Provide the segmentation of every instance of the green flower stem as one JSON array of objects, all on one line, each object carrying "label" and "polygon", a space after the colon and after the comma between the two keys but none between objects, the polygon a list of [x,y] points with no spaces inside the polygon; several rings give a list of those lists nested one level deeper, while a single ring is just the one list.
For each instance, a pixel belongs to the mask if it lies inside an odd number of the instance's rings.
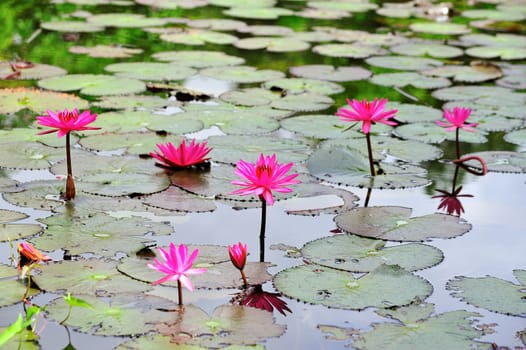
[{"label": "green flower stem", "polygon": [[374,165],[372,150],[370,135],[370,133],[366,133],[366,138],[367,144],[368,154],[370,169],[371,176],[375,176],[375,172]]},{"label": "green flower stem", "polygon": [[266,219],[267,204],[264,198],[260,197],[262,204],[261,226],[260,227],[260,235],[259,240],[260,238],[260,262],[264,262],[265,260],[265,241]]},{"label": "green flower stem", "polygon": [[[58,324],[62,325],[68,320],[71,315],[71,311],[72,313],[73,306],[68,304],[69,306],[69,308],[67,314],[64,319]],[[68,331],[68,336],[69,334],[69,329]],[[68,328],[66,327],[65,327],[66,329]]]}]

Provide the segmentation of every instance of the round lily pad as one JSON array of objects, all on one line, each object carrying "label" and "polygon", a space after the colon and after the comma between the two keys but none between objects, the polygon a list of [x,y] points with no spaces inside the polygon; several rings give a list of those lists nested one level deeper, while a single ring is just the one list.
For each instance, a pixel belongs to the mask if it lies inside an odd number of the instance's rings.
[{"label": "round lily pad", "polygon": [[[59,67],[50,65],[33,63],[30,67],[25,67],[22,69],[17,69],[18,74],[13,75],[15,72],[9,62],[0,62],[0,80],[4,78],[9,75],[11,80],[33,80],[56,76],[59,76],[67,74],[67,71]],[[16,68],[16,62],[12,63]]]},{"label": "round lily pad", "polygon": [[194,50],[190,51],[168,51],[158,52],[152,55],[153,58],[163,61],[169,61],[179,65],[197,68],[203,68],[234,65],[242,65],[245,61],[243,58],[235,56],[228,55],[222,52],[215,51]]},{"label": "round lily pad", "polygon": [[473,47],[466,50],[467,55],[479,58],[499,58],[503,60],[518,60],[526,58],[526,47],[522,48],[514,46],[504,47],[506,46],[482,46],[478,47]]},{"label": "round lily pad", "polygon": [[423,300],[431,294],[433,288],[429,282],[405,270],[397,265],[381,265],[372,271],[357,279],[350,272],[338,270],[313,264],[308,265],[302,265],[280,271],[274,278],[274,287],[287,296],[312,304],[319,304],[333,308],[361,310],[371,307],[383,308],[406,305],[416,300]]},{"label": "round lily pad", "polygon": [[242,89],[229,91],[220,95],[219,97],[221,100],[232,104],[244,106],[258,106],[269,105],[272,101],[277,100],[281,97],[281,93],[271,91],[267,89],[259,88],[248,88]]},{"label": "round lily pad", "polygon": [[101,173],[99,174],[87,175],[82,178],[81,186],[79,186],[80,190],[87,193],[108,196],[123,196],[151,194],[165,190],[170,184],[169,179],[162,174],[133,174]]},{"label": "round lily pad", "polygon": [[69,110],[76,108],[80,110],[88,108],[88,102],[74,95],[47,91],[43,91],[35,89],[17,88],[15,89],[0,89],[0,113],[14,113],[26,108],[37,113],[46,113],[47,110],[57,111],[66,108]]},{"label": "round lily pad", "polygon": [[42,169],[49,168],[51,164],[65,158],[65,150],[46,146],[42,144],[34,142],[13,142],[3,144],[0,148],[0,167],[16,169]]},{"label": "round lily pad", "polygon": [[224,31],[232,31],[241,29],[246,27],[246,23],[242,21],[220,18],[216,18],[212,19],[201,19],[191,20],[188,25],[195,28],[204,28],[213,30]]},{"label": "round lily pad", "polygon": [[260,7],[272,7],[276,4],[276,0],[208,0],[209,4],[222,7],[236,8],[239,7],[248,7],[250,8],[255,7],[259,8]]},{"label": "round lily pad", "polygon": [[493,80],[502,77],[502,70],[497,66],[490,64],[478,64],[473,62],[470,66],[449,65],[423,71],[422,74],[430,76],[445,77],[452,77],[454,81],[472,83]]},{"label": "round lily pad", "polygon": [[333,115],[317,114],[307,114],[305,115],[301,115],[295,116],[281,120],[281,126],[286,129],[305,136],[318,139],[359,137],[363,136],[355,129],[346,130],[350,124],[341,120]]},{"label": "round lily pad", "polygon": [[378,5],[364,1],[349,2],[329,1],[308,1],[307,4],[309,7],[321,9],[334,10],[353,12],[366,12],[369,10],[377,9]]},{"label": "round lily pad", "polygon": [[384,241],[367,238],[346,234],[341,234],[335,236],[327,237],[306,243],[301,250],[303,258],[315,264],[342,270],[354,272],[369,272],[383,264],[394,265],[398,265],[410,272],[431,267],[440,263],[444,257],[440,250],[432,246],[416,243],[386,247]]},{"label": "round lily pad", "polygon": [[501,101],[511,93],[509,89],[493,86],[455,86],[453,87],[445,88],[434,91],[432,95],[436,98],[440,100],[454,101],[463,100],[472,100],[489,97],[495,97]]},{"label": "round lily pad", "polygon": [[526,317],[526,304],[524,301],[526,294],[524,291],[526,286],[526,270],[514,270],[513,272],[519,283],[518,284],[505,280],[490,276],[476,278],[472,277],[468,277],[458,276],[453,279],[448,281],[446,288],[451,291],[453,296],[458,298],[472,305],[486,309],[494,312],[522,317]]},{"label": "round lily pad", "polygon": [[412,31],[422,33],[434,34],[447,35],[458,35],[470,33],[471,31],[466,25],[454,23],[438,22],[417,22],[415,23],[411,23],[409,27]]},{"label": "round lily pad", "polygon": [[[520,173],[526,173],[526,153],[522,153],[509,151],[484,151],[480,152],[472,153],[463,156],[463,158],[474,156],[482,158],[486,163],[488,171],[497,172]],[[474,160],[463,163],[466,165],[480,170],[480,163]]]},{"label": "round lily pad", "polygon": [[254,67],[248,66],[233,66],[231,67],[219,67],[207,68],[200,71],[200,74],[209,77],[216,79],[229,81],[239,83],[256,83],[281,78],[285,75],[282,72],[274,70],[258,70]]},{"label": "round lily pad", "polygon": [[179,103],[157,96],[135,95],[123,95],[121,96],[103,96],[97,101],[91,104],[95,106],[102,108],[109,109],[140,110],[150,110],[167,106],[177,106]]},{"label": "round lily pad", "polygon": [[[27,284],[22,280],[14,280],[9,279],[5,280],[0,280],[0,288],[2,288],[2,293],[0,293],[0,307],[4,307],[22,302],[22,299],[27,288]],[[28,293],[28,298],[29,298],[39,293],[39,290],[31,288]],[[13,270],[16,276],[18,270],[14,269]]]},{"label": "round lily pad", "polygon": [[402,55],[415,56],[428,56],[438,58],[452,58],[464,55],[463,54],[463,50],[456,47],[433,42],[411,42],[390,47],[390,50],[395,53]]},{"label": "round lily pad", "polygon": [[64,189],[66,183],[62,180],[53,179],[55,180],[44,180],[27,182],[23,184],[23,191],[3,193],[3,198],[10,203],[19,206],[43,210],[51,210],[57,207],[64,205],[64,201],[60,199],[60,194]]},{"label": "round lily pad", "polygon": [[304,41],[294,38],[263,37],[254,37],[250,38],[244,38],[239,40],[234,43],[234,46],[241,49],[255,50],[260,49],[265,49],[270,52],[293,52],[302,51],[306,50],[310,48],[310,44]]},{"label": "round lily pad", "polygon": [[349,12],[337,10],[323,9],[305,8],[295,13],[296,16],[307,18],[327,20],[336,20],[352,16]]},{"label": "round lily pad", "polygon": [[134,48],[130,48],[122,46],[112,45],[96,45],[91,47],[83,46],[73,46],[69,47],[68,52],[76,54],[85,54],[91,57],[114,58],[126,58],[131,57],[134,55],[142,53],[143,51],[142,49]]},{"label": "round lily pad", "polygon": [[439,109],[434,108],[427,106],[414,104],[394,102],[395,101],[389,101],[386,106],[386,110],[397,109],[396,119],[401,122],[408,123],[421,122],[433,122],[442,118],[443,116],[443,111]]},{"label": "round lily pad", "polygon": [[24,219],[28,216],[24,214],[16,211],[1,209],[0,212],[0,242],[13,241],[22,238],[26,238],[37,234],[42,231],[42,227],[37,224],[23,224],[13,223],[13,221]]},{"label": "round lily pad", "polygon": [[232,35],[224,33],[209,30],[190,28],[188,29],[161,34],[160,39],[168,42],[189,45],[205,45],[206,43],[215,44],[232,44],[236,42],[238,38]]},{"label": "round lily pad", "polygon": [[[448,132],[434,123],[414,123],[410,124],[402,125],[394,129],[393,134],[404,139],[418,141],[426,143],[440,143],[445,140],[456,141],[456,136],[454,132]],[[473,133],[467,132],[460,132],[459,139],[461,142],[474,143],[483,143],[487,142],[486,136],[480,132]]]},{"label": "round lily pad", "polygon": [[109,95],[119,95],[137,93],[144,91],[146,88],[143,82],[139,80],[112,76],[111,75],[81,74],[72,74],[64,76],[48,78],[39,81],[38,83],[39,87],[46,89],[58,91],[73,91],[80,90],[80,93],[88,95],[100,96]]},{"label": "round lily pad", "polygon": [[125,13],[104,13],[90,16],[87,18],[87,22],[97,26],[113,27],[126,28],[138,28],[160,26],[166,24],[166,20],[162,18],[157,18],[153,17],[149,18],[141,14]]},{"label": "round lily pad", "polygon": [[126,341],[120,344],[113,349],[116,350],[157,350],[162,349],[185,350],[207,350],[207,348],[196,345],[179,344],[172,342],[172,337],[159,334],[149,336],[143,336]]},{"label": "round lily pad", "polygon": [[526,129],[520,129],[508,133],[504,136],[504,140],[508,142],[520,145],[526,145]]},{"label": "round lily pad", "polygon": [[347,66],[335,67],[331,65],[304,65],[300,66],[294,66],[289,68],[290,73],[298,77],[339,82],[362,80],[369,78],[372,74],[370,71],[359,66]]},{"label": "round lily pad", "polygon": [[[124,133],[123,134],[107,133],[89,136],[82,139],[81,142],[82,146],[92,150],[105,151],[120,150],[124,149],[129,154],[134,154],[143,155],[148,154],[155,149],[157,144],[167,142],[167,138],[154,133]],[[182,141],[182,137],[175,136],[171,136],[169,141],[174,142],[178,140]]]},{"label": "round lily pad", "polygon": [[346,232],[355,234],[361,236],[375,238],[384,240],[403,241],[425,241],[434,238],[452,238],[463,234],[467,232],[471,229],[471,225],[459,217],[442,214],[431,214],[419,217],[410,218],[412,209],[403,207],[389,206],[375,207],[355,208],[348,212],[336,216],[334,219],[338,227]]},{"label": "round lily pad", "polygon": [[418,57],[410,56],[376,56],[374,57],[370,57],[365,60],[367,64],[378,67],[394,69],[401,70],[420,70],[427,69],[443,65],[441,61],[429,58]]},{"label": "round lily pad", "polygon": [[313,47],[313,52],[317,53],[324,56],[335,57],[342,57],[359,59],[362,58],[366,58],[375,55],[379,55],[387,53],[386,50],[378,46],[373,46],[361,44],[324,44]]},{"label": "round lily pad", "polygon": [[287,26],[275,25],[252,25],[241,28],[237,30],[242,33],[248,33],[253,35],[251,36],[288,36],[296,32]]},{"label": "round lily pad", "polygon": [[149,6],[155,9],[177,9],[181,8],[186,9],[191,9],[205,6],[209,3],[205,0],[135,0],[136,3],[143,5]]},{"label": "round lily pad", "polygon": [[286,78],[274,80],[266,81],[262,86],[267,89],[274,90],[278,89],[283,90],[289,93],[295,94],[307,92],[312,92],[324,95],[330,95],[340,93],[344,91],[344,89],[341,85],[331,82],[314,79],[298,78]]},{"label": "round lily pad", "polygon": [[387,73],[377,74],[373,76],[370,80],[372,83],[384,86],[389,86],[402,87],[410,85],[416,88],[425,89],[433,89],[446,87],[451,85],[451,83],[447,78],[439,77],[433,77],[427,76],[414,72],[408,72],[406,73]]},{"label": "round lily pad", "polygon": [[142,62],[132,62],[130,63],[117,63],[111,64],[105,67],[105,71],[113,72],[116,76],[150,81],[183,80],[191,76],[197,72],[194,69],[176,64],[164,63]]},{"label": "round lily pad", "polygon": [[51,21],[49,22],[43,22],[39,25],[44,29],[52,31],[64,32],[68,33],[99,32],[104,30],[104,26],[94,23],[89,23],[82,21]]},{"label": "round lily pad", "polygon": [[461,42],[465,43],[470,46],[492,46],[515,47],[519,48],[526,46],[526,39],[524,36],[515,34],[501,33],[494,35],[482,33],[474,33],[472,34],[464,35],[459,38]]},{"label": "round lily pad", "polygon": [[508,11],[500,11],[496,9],[471,9],[462,11],[461,15],[464,17],[470,18],[489,19],[503,21],[521,21],[526,19],[526,15],[524,13]]},{"label": "round lily pad", "polygon": [[216,206],[211,199],[201,197],[174,186],[171,186],[166,190],[156,194],[153,194],[143,199],[142,203],[158,208],[183,212],[208,212],[216,210]]},{"label": "round lily pad", "polygon": [[293,11],[285,8],[275,7],[234,7],[227,10],[222,11],[224,15],[240,18],[253,19],[276,19],[281,16],[289,16],[294,14]]},{"label": "round lily pad", "polygon": [[292,111],[299,111],[303,112],[312,111],[320,111],[324,110],[328,108],[333,104],[334,100],[328,96],[317,93],[309,92],[303,92],[305,93],[294,94],[290,94],[286,95],[282,98],[271,102],[271,107],[278,109]]}]

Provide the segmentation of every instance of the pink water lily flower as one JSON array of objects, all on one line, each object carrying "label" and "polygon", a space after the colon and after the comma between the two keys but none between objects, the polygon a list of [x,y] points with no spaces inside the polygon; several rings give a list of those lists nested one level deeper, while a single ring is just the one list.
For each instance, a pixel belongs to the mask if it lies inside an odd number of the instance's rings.
[{"label": "pink water lily flower", "polygon": [[448,122],[436,121],[436,124],[442,127],[446,128],[446,131],[453,131],[457,129],[463,129],[469,132],[475,132],[475,129],[471,128],[478,125],[478,123],[465,123],[472,111],[472,110],[468,108],[454,107],[453,110],[444,110],[444,117]]},{"label": "pink water lily flower", "polygon": [[240,242],[231,246],[228,246],[229,254],[231,261],[236,268],[240,270],[243,270],[245,266],[246,262],[247,254],[247,245]]},{"label": "pink water lily flower", "polygon": [[164,144],[156,144],[160,151],[149,152],[151,156],[161,162],[159,165],[171,168],[184,168],[203,163],[210,159],[206,157],[212,149],[207,147],[207,142],[205,141],[200,144],[196,144],[194,139],[191,140],[190,144],[187,145],[184,139],[178,147],[174,146],[171,142]]},{"label": "pink water lily flower", "polygon": [[352,109],[341,108],[337,111],[336,115],[340,117],[340,120],[348,122],[362,122],[362,131],[365,135],[369,133],[372,125],[376,123],[381,123],[393,126],[398,125],[395,121],[388,120],[394,117],[397,111],[397,109],[385,111],[384,108],[389,99],[379,99],[375,98],[373,101],[369,102],[366,100],[359,101],[355,99],[351,100],[347,99],[347,102]]},{"label": "pink water lily flower", "polygon": [[23,241],[18,244],[19,261],[18,264],[19,268],[29,264],[41,262],[45,262],[51,260],[51,258],[45,255],[28,242]]},{"label": "pink water lily flower", "polygon": [[97,117],[97,114],[92,114],[88,109],[79,115],[78,110],[74,109],[69,112],[67,108],[62,111],[57,111],[56,113],[50,110],[47,110],[48,115],[36,117],[38,124],[45,126],[51,127],[52,129],[36,133],[39,135],[47,134],[56,132],[59,138],[67,134],[72,131],[93,130],[97,130],[101,128],[86,126],[95,121]]},{"label": "pink water lily flower", "polygon": [[231,194],[247,195],[254,194],[265,200],[268,205],[274,205],[274,200],[272,191],[283,193],[289,193],[293,191],[286,186],[302,183],[295,179],[298,175],[297,173],[285,175],[292,167],[294,163],[280,164],[276,161],[276,155],[268,156],[261,154],[256,164],[250,163],[240,160],[237,164],[235,174],[244,179],[243,181],[237,180],[231,181],[232,184],[244,187],[234,191]]},{"label": "pink water lily flower", "polygon": [[194,289],[193,285],[187,275],[206,273],[206,268],[192,268],[192,265],[198,254],[199,250],[195,249],[189,257],[188,252],[188,247],[182,243],[179,247],[170,242],[169,251],[164,250],[161,246],[159,252],[164,262],[160,262],[157,258],[153,258],[154,263],[146,265],[150,268],[154,269],[167,275],[151,284],[156,285],[165,282],[169,280],[178,281],[188,289],[188,290],[193,291]]}]

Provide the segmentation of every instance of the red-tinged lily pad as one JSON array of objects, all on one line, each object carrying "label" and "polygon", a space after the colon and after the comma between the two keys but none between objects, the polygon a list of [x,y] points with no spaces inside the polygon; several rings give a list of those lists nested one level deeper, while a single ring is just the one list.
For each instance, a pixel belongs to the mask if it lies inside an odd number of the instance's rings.
[{"label": "red-tinged lily pad", "polygon": [[[203,274],[193,275],[190,278],[195,288],[215,289],[232,288],[236,288],[241,287],[243,282],[239,271],[234,267],[230,261],[227,247],[204,245],[189,245],[189,250],[199,249],[199,253],[193,265],[195,268],[202,267],[206,268],[207,272]],[[153,270],[146,265],[152,262],[152,258],[147,258],[130,257],[122,259],[118,266],[118,270],[124,274],[140,281],[150,283],[160,279],[163,275]],[[261,284],[269,281],[272,277],[267,271],[270,263],[248,262],[244,270],[250,284]],[[162,284],[166,286],[176,287],[178,282],[170,280]],[[157,248],[155,251],[155,255],[157,259],[161,259]]]},{"label": "red-tinged lily pad", "polygon": [[434,247],[427,245],[418,243],[414,243],[385,247],[385,241],[345,234],[342,234],[323,238],[306,243],[301,250],[302,257],[312,263],[336,269],[354,272],[370,272],[383,264],[394,265],[398,265],[409,271],[416,271],[434,266],[442,262],[444,257],[441,251]]},{"label": "red-tinged lily pad", "polygon": [[85,253],[90,253],[101,256],[111,257],[118,253],[132,254],[144,248],[145,243],[152,243],[154,239],[144,237],[148,232],[157,235],[170,235],[174,229],[167,223],[154,222],[148,219],[136,216],[119,218],[102,213],[92,213],[84,217],[72,216],[70,212],[65,213],[38,220],[47,226],[44,234],[31,240],[39,248],[48,251],[59,249],[67,250],[72,255],[79,255]]},{"label": "red-tinged lily pad", "polygon": [[362,80],[369,78],[372,74],[370,71],[359,66],[345,66],[335,67],[331,65],[303,65],[301,66],[294,66],[289,68],[289,72],[293,75],[304,78],[312,79],[325,80],[339,82]]},{"label": "red-tinged lily pad", "polygon": [[254,67],[248,66],[234,66],[230,67],[216,67],[204,69],[200,71],[200,74],[211,78],[239,83],[256,83],[270,80],[283,78],[285,76],[282,72],[274,70],[259,70]]},{"label": "red-tinged lily pad", "polygon": [[16,88],[14,89],[0,89],[0,113],[14,113],[24,109],[28,109],[37,113],[46,113],[47,110],[57,111],[66,108],[69,110],[76,108],[80,110],[86,109],[89,106],[87,101],[76,96],[70,94],[42,91],[36,89]]},{"label": "red-tinged lily pad", "polygon": [[313,47],[313,52],[317,53],[324,56],[333,57],[341,57],[358,59],[362,58],[366,58],[375,55],[380,55],[385,54],[388,52],[379,46],[374,46],[362,44],[324,44]]},{"label": "red-tinged lily pad", "polygon": [[144,62],[124,62],[122,63],[117,63],[111,64],[105,67],[105,70],[113,73],[117,76],[121,77],[152,81],[166,81],[183,80],[197,73],[194,69],[176,64],[166,63]]},{"label": "red-tinged lily pad", "polygon": [[444,65],[441,61],[429,58],[409,56],[374,56],[376,57],[371,57],[365,60],[366,63],[373,66],[392,69],[403,70],[411,70],[415,71],[419,70],[428,69]]},{"label": "red-tinged lily pad", "polygon": [[[98,298],[93,296],[85,295],[82,299],[90,304],[93,308],[76,308],[63,324],[80,332],[94,335],[113,336],[120,336],[141,335],[154,330],[157,323],[173,321],[174,313],[165,310],[175,310],[178,305],[163,298],[139,294],[119,294],[111,298]],[[51,301],[46,308],[47,317],[58,322],[65,319],[70,307],[63,297]]]},{"label": "red-tinged lily pad", "polygon": [[241,49],[254,50],[261,49],[265,49],[269,52],[293,52],[302,51],[306,50],[310,48],[310,44],[304,41],[294,38],[270,37],[253,37],[241,39],[234,43],[234,46]]},{"label": "red-tinged lily pad", "polygon": [[195,50],[189,51],[184,51],[168,51],[158,52],[152,55],[153,58],[162,61],[169,61],[184,66],[196,68],[205,68],[221,66],[241,65],[245,62],[244,58],[228,55],[222,52],[214,51]]},{"label": "red-tinged lily pad", "polygon": [[4,209],[0,209],[0,242],[10,241],[14,241],[18,239],[30,237],[35,235],[42,231],[42,227],[37,224],[26,224],[12,223],[15,221],[26,219],[27,215],[20,212]]},{"label": "red-tinged lily pad", "polygon": [[375,207],[355,208],[348,212],[336,216],[334,219],[339,228],[348,233],[352,233],[361,236],[386,240],[410,242],[413,241],[425,241],[435,238],[451,238],[459,236],[471,230],[471,225],[464,220],[454,216],[436,213],[418,217],[410,218],[412,209],[403,207],[389,206]]},{"label": "red-tinged lily pad", "polygon": [[85,259],[78,260],[67,260],[53,263],[49,263],[41,267],[41,273],[32,277],[41,290],[48,292],[59,293],[70,293],[77,296],[79,295],[108,296],[126,293],[133,293],[140,294],[153,288],[149,285],[129,278],[120,273],[116,268],[117,262],[113,260]]},{"label": "red-tinged lily pad", "polygon": [[124,47],[126,46],[110,45],[96,45],[91,47],[83,46],[73,46],[69,47],[68,52],[76,54],[85,54],[91,57],[110,58],[127,58],[142,53],[143,49]]},{"label": "red-tinged lily pad", "polygon": [[194,306],[186,306],[173,317],[170,323],[158,324],[157,331],[164,335],[171,336],[173,342],[204,346],[208,348],[219,348],[227,350],[261,350],[261,345],[255,345],[270,337],[278,337],[285,333],[286,326],[276,324],[271,312],[251,307],[232,305],[220,305],[209,315],[203,310]]},{"label": "red-tinged lily pad", "polygon": [[521,270],[517,269],[512,272],[519,283],[518,284],[505,280],[490,276],[476,278],[472,277],[458,276],[447,282],[447,290],[452,291],[452,295],[469,304],[498,313],[522,317],[526,317],[526,302],[524,301],[526,297],[526,270]]},{"label": "red-tinged lily pad", "polygon": [[56,66],[48,65],[44,64],[32,63],[30,67],[25,67],[22,69],[16,67],[16,62],[0,62],[0,80],[7,79],[7,77],[12,80],[33,80],[56,76],[59,76],[67,74],[66,70]]},{"label": "red-tinged lily pad", "polygon": [[325,95],[337,94],[344,91],[344,87],[336,83],[316,79],[298,78],[285,78],[283,79],[271,80],[262,84],[263,87],[270,90],[282,90],[289,94],[297,94],[309,92]]},{"label": "red-tinged lily pad", "polygon": [[[481,152],[472,153],[462,156],[465,158],[474,156],[482,158],[485,161],[488,171],[494,172],[515,173],[526,173],[526,153],[522,153],[510,151],[485,151]],[[466,166],[481,170],[480,162],[475,160],[471,160],[464,163]]]},{"label": "red-tinged lily pad", "polygon": [[426,76],[415,72],[404,72],[402,73],[384,73],[375,75],[369,80],[375,84],[385,86],[391,86],[398,87],[411,86],[422,89],[433,89],[446,87],[451,85],[451,83],[447,78]]},{"label": "red-tinged lily pad", "polygon": [[145,197],[142,201],[145,204],[157,208],[182,212],[208,212],[216,210],[216,206],[212,200],[188,192],[174,186],[171,186],[165,191]]},{"label": "red-tinged lily pad", "polygon": [[407,305],[417,300],[425,300],[432,292],[433,288],[428,281],[405,270],[397,265],[381,265],[372,271],[356,279],[352,273],[321,266],[314,264],[297,266],[280,271],[273,279],[275,288],[286,296],[311,304],[319,304],[333,308],[361,310],[371,307],[382,308]]},{"label": "red-tinged lily pad", "polygon": [[80,90],[81,94],[97,96],[114,95],[122,95],[143,92],[146,88],[144,83],[140,80],[111,76],[113,75],[91,74],[70,74],[65,76],[43,79],[38,82],[38,86],[45,89],[59,91],[75,91]]}]

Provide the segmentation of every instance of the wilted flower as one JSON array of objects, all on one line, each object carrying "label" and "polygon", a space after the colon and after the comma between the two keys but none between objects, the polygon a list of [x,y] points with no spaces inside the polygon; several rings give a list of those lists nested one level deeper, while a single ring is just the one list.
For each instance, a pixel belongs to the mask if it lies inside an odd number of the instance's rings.
[{"label": "wilted flower", "polygon": [[444,110],[444,117],[448,122],[448,123],[440,121],[435,122],[440,126],[446,128],[446,131],[453,131],[457,129],[463,129],[469,132],[475,132],[475,129],[471,128],[478,125],[478,123],[465,123],[470,115],[472,110],[468,108],[454,107],[453,110]]},{"label": "wilted flower", "polygon": [[50,110],[47,110],[48,115],[35,117],[40,125],[51,127],[51,130],[47,130],[37,133],[40,135],[58,132],[57,136],[60,138],[72,131],[93,130],[97,130],[101,128],[86,126],[96,120],[97,114],[92,114],[88,109],[79,115],[78,110],[74,109],[69,112],[67,108],[62,111],[57,111],[56,113]]},{"label": "wilted flower", "polygon": [[359,101],[355,99],[351,100],[347,99],[347,102],[352,109],[341,108],[337,111],[336,115],[340,117],[340,120],[348,122],[358,122],[362,121],[362,130],[364,134],[368,134],[370,132],[371,126],[377,123],[381,123],[393,126],[397,125],[397,123],[388,119],[393,118],[397,111],[396,109],[387,111],[383,110],[388,100],[386,99],[379,99],[375,98],[373,101],[369,102],[365,100]]},{"label": "wilted flower", "polygon": [[183,168],[204,163],[210,159],[206,157],[212,149],[207,147],[207,142],[205,141],[200,144],[196,144],[194,139],[191,140],[190,144],[187,145],[184,139],[178,147],[174,146],[171,142],[164,144],[156,144],[160,151],[160,153],[156,150],[150,153],[151,156],[161,162],[159,165],[164,167],[173,168]]},{"label": "wilted flower", "polygon": [[455,214],[459,216],[465,211],[458,197],[473,197],[473,195],[467,194],[460,194],[461,190],[462,190],[462,186],[460,186],[451,193],[444,190],[436,189],[437,192],[442,193],[441,195],[436,195],[431,198],[441,198],[440,203],[437,210],[443,209],[450,215]]},{"label": "wilted flower", "polygon": [[288,186],[302,182],[294,179],[299,175],[297,173],[285,175],[292,167],[294,163],[282,164],[277,163],[275,154],[271,156],[265,156],[261,154],[256,164],[248,163],[241,159],[237,164],[235,174],[244,179],[245,181],[235,180],[230,183],[237,185],[244,187],[244,188],[233,191],[232,194],[247,195],[254,194],[265,200],[268,205],[273,205],[274,201],[272,191],[284,193],[293,192]]},{"label": "wilted flower", "polygon": [[229,254],[231,261],[236,268],[240,270],[243,270],[246,263],[247,253],[247,245],[240,242],[231,246],[228,246]]},{"label": "wilted flower", "polygon": [[45,262],[51,260],[51,258],[43,254],[32,245],[30,243],[23,241],[18,244],[19,261],[18,265],[21,267],[31,263],[40,262]]},{"label": "wilted flower", "polygon": [[159,252],[164,262],[160,262],[157,258],[153,258],[154,264],[148,264],[148,267],[159,271],[167,275],[166,276],[151,283],[155,285],[171,280],[178,281],[188,289],[193,292],[194,288],[190,280],[186,275],[199,274],[206,272],[206,268],[192,268],[192,265],[198,254],[198,249],[195,249],[188,257],[188,248],[186,245],[182,244],[178,247],[172,243],[170,243],[169,252],[160,247]]},{"label": "wilted flower", "polygon": [[247,306],[253,307],[271,312],[275,309],[283,315],[286,316],[285,311],[292,312],[288,307],[286,302],[285,302],[279,298],[280,294],[267,292],[263,290],[261,285],[253,285],[247,292],[241,300],[240,304]]}]

